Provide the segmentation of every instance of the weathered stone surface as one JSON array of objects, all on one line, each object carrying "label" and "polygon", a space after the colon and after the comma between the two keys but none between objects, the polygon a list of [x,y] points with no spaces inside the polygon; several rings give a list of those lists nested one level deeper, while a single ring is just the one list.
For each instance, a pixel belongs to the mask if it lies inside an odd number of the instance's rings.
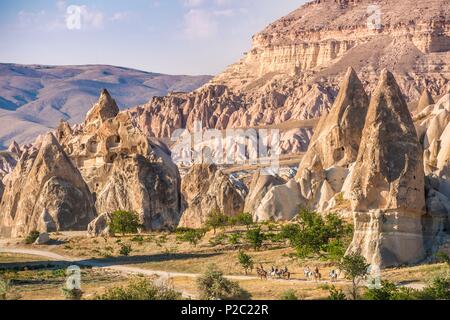
[{"label": "weathered stone surface", "polygon": [[253,214],[260,205],[262,200],[268,191],[273,187],[279,185],[286,183],[284,180],[277,176],[265,174],[260,171],[262,170],[257,170],[254,174],[250,185],[249,192],[246,198],[244,211]]},{"label": "weathered stone surface", "polygon": [[89,223],[87,231],[88,231],[88,235],[93,237],[104,236],[109,236],[110,232],[108,224],[110,223],[111,219],[111,215],[108,213],[104,213],[100,215],[90,223]]},{"label": "weathered stone surface", "polygon": [[434,104],[434,100],[432,96],[428,90],[426,88],[422,93],[422,94],[419,100],[417,108],[415,112],[418,113],[422,112],[425,108],[433,104]]},{"label": "weathered stone surface", "polygon": [[5,191],[0,208],[1,215],[0,224],[3,235],[16,237],[24,235],[42,225],[42,221],[51,226],[51,230],[42,230],[47,231],[84,230],[90,221],[95,217],[95,209],[91,193],[82,178],[78,170],[73,165],[54,136],[49,133],[44,138],[38,150],[31,150],[24,154],[6,182]]},{"label": "weathered stone surface", "polygon": [[117,113],[117,106],[107,91],[103,91],[98,102],[89,113],[83,125],[71,129],[62,123],[57,130],[57,134],[68,155],[80,170],[83,177],[96,199],[95,205],[98,212],[112,212],[118,210],[135,211],[140,217],[141,223],[149,230],[159,230],[172,228],[178,225],[181,212],[181,204],[180,187],[181,179],[177,168],[170,157],[170,152],[161,142],[150,139],[138,128],[129,112]]},{"label": "weathered stone surface", "polygon": [[34,245],[43,245],[48,244],[51,240],[49,234],[46,232],[42,232],[44,233],[40,233],[38,237],[34,243]]},{"label": "weathered stone surface", "polygon": [[422,148],[418,140],[411,116],[401,92],[392,74],[384,69],[377,88],[372,97],[364,130],[362,136],[361,144],[353,175],[351,204],[354,211],[355,229],[354,238],[349,250],[361,253],[370,263],[384,267],[418,262],[425,258],[424,241],[422,231],[422,219],[425,214],[425,191]]},{"label": "weathered stone surface", "polygon": [[194,165],[182,180],[182,190],[185,206],[185,210],[181,219],[179,226],[182,227],[199,228],[203,226],[212,211],[219,211],[229,216],[232,216],[243,212],[245,203],[245,191],[238,188],[230,179],[230,178],[221,171],[214,165]]},{"label": "weathered stone surface", "polygon": [[254,214],[254,219],[256,222],[273,221],[289,221],[294,218],[298,214],[302,204],[302,200],[300,194],[300,187],[294,180],[290,180],[285,184],[272,187],[266,194]]}]

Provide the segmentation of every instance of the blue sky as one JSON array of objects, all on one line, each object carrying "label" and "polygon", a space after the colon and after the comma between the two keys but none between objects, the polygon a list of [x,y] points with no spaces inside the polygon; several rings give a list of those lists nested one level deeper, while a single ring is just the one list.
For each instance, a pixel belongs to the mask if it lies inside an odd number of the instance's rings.
[{"label": "blue sky", "polygon": [[251,46],[251,36],[262,29],[269,23],[299,7],[306,0],[95,0],[91,1],[63,0],[0,0],[0,62],[61,65],[74,64],[109,64],[135,68],[143,70],[175,74],[217,74],[230,64],[238,60]]}]

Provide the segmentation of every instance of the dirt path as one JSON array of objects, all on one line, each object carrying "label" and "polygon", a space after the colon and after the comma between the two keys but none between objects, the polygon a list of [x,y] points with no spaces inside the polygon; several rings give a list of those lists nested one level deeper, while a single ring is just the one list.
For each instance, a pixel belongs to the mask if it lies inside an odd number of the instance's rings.
[{"label": "dirt path", "polygon": [[[0,253],[22,254],[38,256],[60,261],[68,262],[84,266],[106,269],[112,270],[128,274],[138,274],[150,276],[158,276],[164,278],[183,277],[192,278],[196,278],[200,276],[200,274],[175,272],[159,271],[134,267],[128,267],[130,266],[104,264],[93,259],[84,259],[60,255],[49,251],[33,249],[15,248],[4,248],[0,247]],[[231,280],[243,281],[248,280],[258,280],[259,278],[255,276],[246,276],[226,275],[225,277]],[[316,283],[316,281],[312,281],[299,279],[291,279],[290,282],[297,283]],[[286,282],[286,280],[278,279],[270,279],[269,277],[268,281],[279,282]],[[324,284],[332,282],[323,280],[318,282]],[[345,281],[338,281],[334,283],[350,283]]]}]

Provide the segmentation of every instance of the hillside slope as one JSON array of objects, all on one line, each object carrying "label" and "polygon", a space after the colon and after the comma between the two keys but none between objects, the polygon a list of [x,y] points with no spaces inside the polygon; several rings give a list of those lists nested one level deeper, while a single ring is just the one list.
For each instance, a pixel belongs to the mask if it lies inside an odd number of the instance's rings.
[{"label": "hillside slope", "polygon": [[6,147],[13,139],[22,144],[31,142],[37,135],[57,126],[61,119],[74,123],[81,122],[89,108],[96,100],[101,89],[106,88],[113,94],[121,108],[129,107],[144,103],[154,96],[163,96],[171,92],[189,92],[201,86],[211,78],[207,76],[187,76],[179,75],[175,76],[141,71],[113,66],[99,65],[73,66],[50,66],[32,65],[0,64],[0,146]]}]

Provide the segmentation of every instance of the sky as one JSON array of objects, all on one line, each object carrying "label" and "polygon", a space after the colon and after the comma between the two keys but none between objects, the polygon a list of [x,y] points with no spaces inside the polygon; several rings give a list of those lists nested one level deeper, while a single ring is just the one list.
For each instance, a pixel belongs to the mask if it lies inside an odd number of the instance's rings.
[{"label": "sky", "polygon": [[161,73],[198,75],[203,74],[217,74],[242,57],[251,47],[251,37],[270,23],[299,7],[306,0],[94,0],[90,1],[62,0],[0,0],[0,62],[9,63],[57,65],[100,64],[114,65]]}]

